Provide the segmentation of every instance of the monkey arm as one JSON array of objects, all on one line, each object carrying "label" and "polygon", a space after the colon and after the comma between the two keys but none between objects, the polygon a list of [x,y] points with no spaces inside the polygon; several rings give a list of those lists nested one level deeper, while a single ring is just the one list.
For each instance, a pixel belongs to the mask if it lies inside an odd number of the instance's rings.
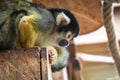
[{"label": "monkey arm", "polygon": [[[13,47],[13,45],[16,41],[15,42],[16,37],[16,33],[13,23],[14,25],[14,19],[12,19],[10,15],[12,11],[3,10],[5,11],[0,10],[0,49],[8,49]],[[13,35],[14,33],[14,37]]]},{"label": "monkey arm", "polygon": [[[21,20],[19,24],[19,32],[20,42],[20,46],[24,48],[29,48],[34,46],[35,44],[35,42],[38,36],[38,32],[35,25],[34,24],[34,18],[35,20],[34,15],[30,15],[28,16],[24,16]],[[40,34],[40,33],[39,32],[39,34]]]}]

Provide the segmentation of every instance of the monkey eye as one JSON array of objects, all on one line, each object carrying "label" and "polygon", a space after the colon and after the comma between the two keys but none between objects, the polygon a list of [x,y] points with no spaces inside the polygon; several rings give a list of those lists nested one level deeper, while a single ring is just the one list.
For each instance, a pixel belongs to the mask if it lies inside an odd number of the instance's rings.
[{"label": "monkey eye", "polygon": [[71,32],[67,32],[66,37],[68,40],[72,40],[73,36]]}]

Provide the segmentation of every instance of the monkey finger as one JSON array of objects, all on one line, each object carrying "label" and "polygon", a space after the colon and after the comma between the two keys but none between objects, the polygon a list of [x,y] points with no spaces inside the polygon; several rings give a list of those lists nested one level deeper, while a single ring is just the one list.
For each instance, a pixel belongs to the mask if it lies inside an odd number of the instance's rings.
[{"label": "monkey finger", "polygon": [[58,54],[56,49],[53,47],[49,47],[47,48],[48,50],[49,60],[50,64],[54,64],[57,60],[57,54]]}]

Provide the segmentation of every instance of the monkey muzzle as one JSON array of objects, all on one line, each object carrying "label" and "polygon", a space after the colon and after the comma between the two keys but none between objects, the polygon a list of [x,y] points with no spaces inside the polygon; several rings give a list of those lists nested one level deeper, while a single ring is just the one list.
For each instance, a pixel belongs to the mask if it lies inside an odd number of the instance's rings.
[{"label": "monkey muzzle", "polygon": [[63,47],[68,46],[69,42],[66,40],[61,40],[59,43],[59,45]]}]

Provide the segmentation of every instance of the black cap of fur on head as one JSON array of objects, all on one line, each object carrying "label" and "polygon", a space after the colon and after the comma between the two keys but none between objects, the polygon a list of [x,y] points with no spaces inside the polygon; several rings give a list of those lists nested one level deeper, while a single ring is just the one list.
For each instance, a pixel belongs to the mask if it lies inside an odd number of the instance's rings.
[{"label": "black cap of fur on head", "polygon": [[71,31],[75,38],[79,33],[79,24],[75,17],[69,10],[57,8],[53,8],[49,9],[55,18],[57,16],[55,15],[61,12],[64,12],[66,16],[67,15],[71,20],[71,21],[68,25],[64,26],[68,29],[65,30],[70,31]]}]

